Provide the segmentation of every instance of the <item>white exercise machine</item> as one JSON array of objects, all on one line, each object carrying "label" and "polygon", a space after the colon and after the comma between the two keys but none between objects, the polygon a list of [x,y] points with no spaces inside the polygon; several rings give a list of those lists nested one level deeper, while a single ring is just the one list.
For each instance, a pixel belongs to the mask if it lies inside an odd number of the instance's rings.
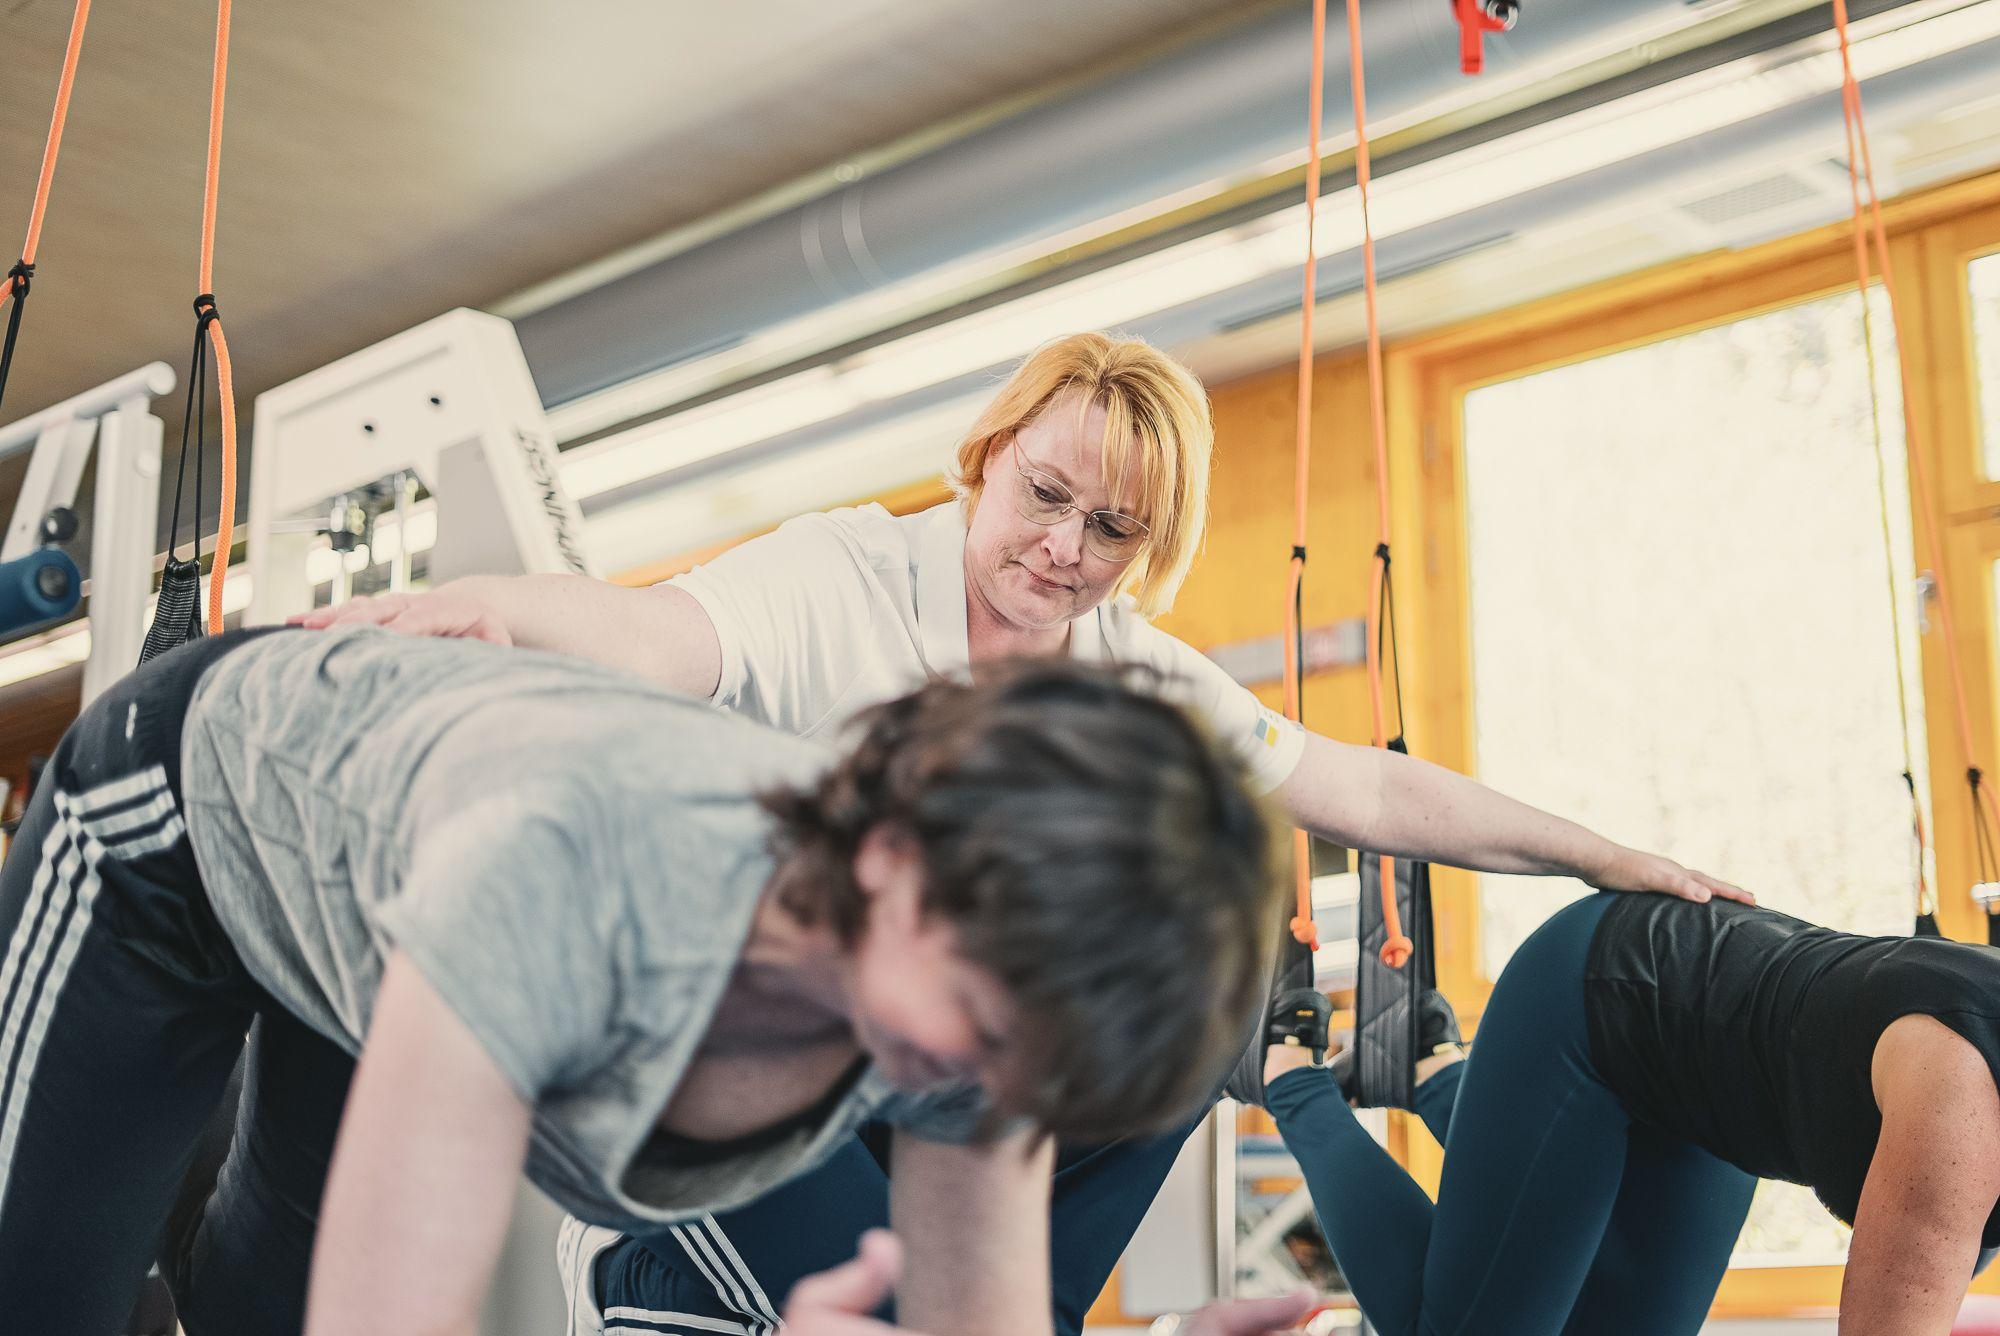
[{"label": "white exercise machine", "polygon": [[460,308],[259,395],[255,403],[247,542],[252,593],[245,624],[264,624],[349,596],[357,573],[386,567],[375,577],[391,590],[409,586],[421,562],[432,583],[474,573],[595,573],[581,540],[582,516],[561,485],[553,437],[510,322]]}]

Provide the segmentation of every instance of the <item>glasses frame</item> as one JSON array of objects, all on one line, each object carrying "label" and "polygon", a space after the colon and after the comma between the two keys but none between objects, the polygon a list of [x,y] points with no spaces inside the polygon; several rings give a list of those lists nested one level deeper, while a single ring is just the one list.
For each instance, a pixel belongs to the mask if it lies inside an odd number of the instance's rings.
[{"label": "glasses frame", "polygon": [[[1108,509],[1082,510],[1070,489],[1057,478],[1024,462],[1024,457],[1017,438],[1008,441],[1014,467],[1022,483],[1016,489],[1016,507],[1023,519],[1048,528],[1062,522],[1075,512],[1084,515],[1084,542],[1091,552],[1103,560],[1125,563],[1135,559],[1151,536],[1150,526],[1125,512]],[[1053,516],[1044,518],[1030,510],[1030,486],[1039,486],[1064,498]],[[1133,526],[1138,532],[1129,539],[1119,539],[1105,529],[1107,523]],[[1131,547],[1125,551],[1105,551],[1099,544],[1114,544],[1128,541]]]}]

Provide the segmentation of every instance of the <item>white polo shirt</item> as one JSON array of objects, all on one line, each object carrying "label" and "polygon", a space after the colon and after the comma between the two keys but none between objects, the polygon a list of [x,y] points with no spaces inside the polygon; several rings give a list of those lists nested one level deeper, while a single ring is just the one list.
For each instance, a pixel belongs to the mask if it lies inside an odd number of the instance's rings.
[{"label": "white polo shirt", "polygon": [[[962,509],[953,501],[901,518],[876,505],[803,515],[667,582],[691,595],[709,615],[721,644],[721,672],[713,702],[807,738],[836,730],[861,710],[917,689],[934,676],[963,676],[969,668]],[[1303,731],[1260,702],[1205,655],[1147,622],[1122,598],[1100,606],[1073,622],[1068,649],[1077,660],[1145,665],[1160,674],[1167,696],[1201,716],[1245,765],[1254,787],[1268,793],[1290,775],[1303,750]]]}]

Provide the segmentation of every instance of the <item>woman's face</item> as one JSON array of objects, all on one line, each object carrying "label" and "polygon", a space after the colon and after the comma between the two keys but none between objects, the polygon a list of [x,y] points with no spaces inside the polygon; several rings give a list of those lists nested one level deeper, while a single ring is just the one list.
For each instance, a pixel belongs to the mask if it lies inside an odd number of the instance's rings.
[{"label": "woman's face", "polygon": [[[1137,515],[1137,478],[1123,478],[1114,493],[1103,477],[1104,409],[1079,394],[1055,399],[1038,418],[989,452],[984,469],[984,490],[968,524],[966,548],[968,591],[1003,622],[1026,631],[1059,627],[1090,611],[1109,597],[1131,561],[1101,557],[1084,540],[1087,513],[1107,509]],[[1036,485],[1024,469],[1061,484],[1077,507],[1052,524],[1041,524],[1022,516],[1022,490]]]}]

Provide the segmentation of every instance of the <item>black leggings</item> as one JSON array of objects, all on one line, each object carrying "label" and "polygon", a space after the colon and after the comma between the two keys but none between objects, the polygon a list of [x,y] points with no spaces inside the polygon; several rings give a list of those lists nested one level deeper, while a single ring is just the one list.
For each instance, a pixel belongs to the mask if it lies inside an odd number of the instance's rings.
[{"label": "black leggings", "polygon": [[1750,1205],[1755,1178],[1696,1147],[1635,1125],[1590,1060],[1583,983],[1590,940],[1610,898],[1600,894],[1563,909],[1521,946],[1497,985],[1461,1074],[1436,1205],[1358,1122],[1323,1069],[1289,1072],[1268,1085],[1268,1104],[1306,1179],[1331,1248],[1370,1322],[1387,1336],[1693,1336],[1701,1327]]},{"label": "black leggings", "polygon": [[[250,979],[207,904],[183,824],[179,767],[180,724],[200,670],[241,640],[234,636],[201,641],[157,660],[113,686],[68,732],[43,776],[0,876],[0,1236],[0,1311],[7,1330],[47,1336],[103,1336],[120,1328],[148,1266],[162,1248],[183,1324],[195,1336],[294,1336],[300,1330],[313,1224],[353,1061],[274,1004]],[[173,1229],[168,1224],[196,1144],[243,1050],[251,1037],[242,1106],[216,1187],[184,1201]]]}]

